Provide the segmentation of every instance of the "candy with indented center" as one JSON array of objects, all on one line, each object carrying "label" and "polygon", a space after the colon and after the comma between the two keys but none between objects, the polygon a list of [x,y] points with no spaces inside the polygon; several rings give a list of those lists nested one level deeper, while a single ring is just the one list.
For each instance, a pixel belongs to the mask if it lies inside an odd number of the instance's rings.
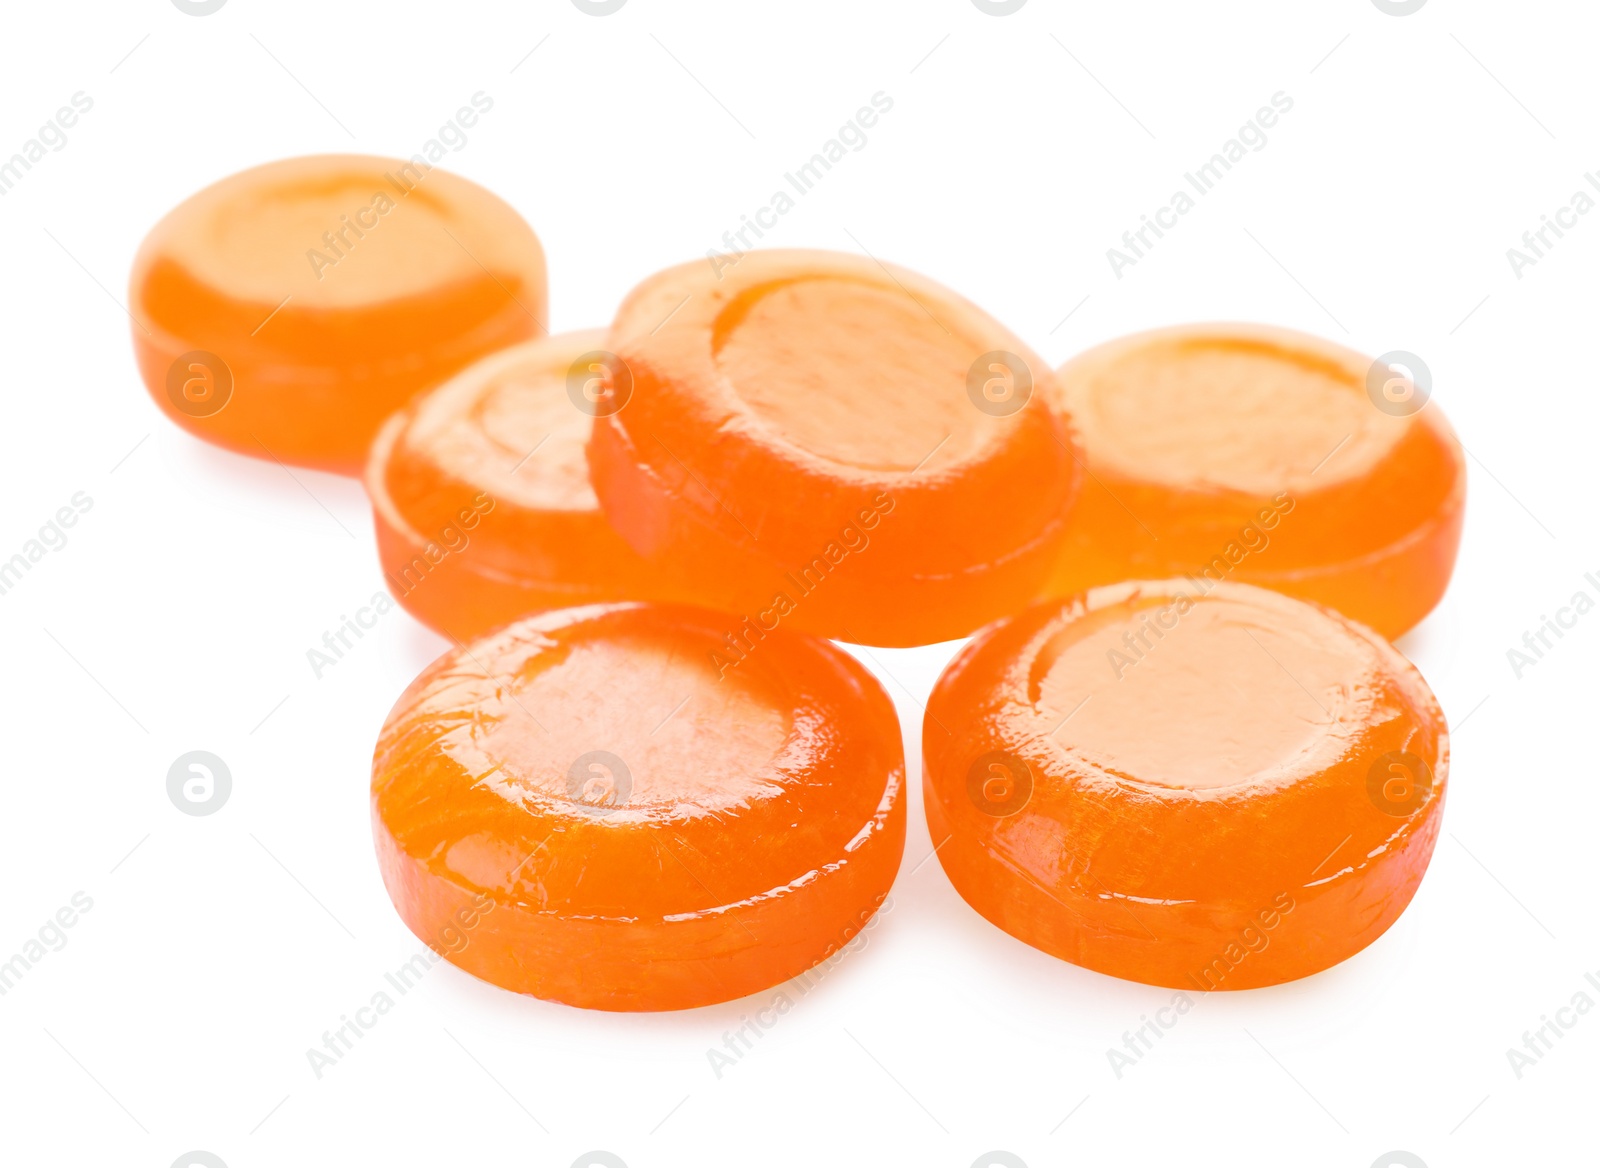
[{"label": "candy with indented center", "polygon": [[1442,712],[1417,670],[1374,633],[1326,609],[1246,584],[1167,581],[1110,585],[1069,601],[1042,604],[984,630],[949,666],[929,699],[924,729],[925,810],[941,863],[961,896],[992,923],[1049,954],[1118,977],[1186,990],[1245,989],[1300,978],[1344,960],[1378,938],[1404,910],[1422,880],[1438,834],[1447,778],[1448,738]]},{"label": "candy with indented center", "polygon": [[394,416],[381,430],[368,465],[365,482],[373,506],[380,556],[390,590],[414,616],[456,640],[469,639],[516,618],[549,608],[622,600],[671,598],[661,578],[610,527],[590,487],[585,452],[594,417],[611,405],[601,330],[540,338],[484,358]]},{"label": "candy with indented center", "polygon": [[1263,325],[1190,325],[1134,335],[1102,345],[1068,362],[1057,373],[1058,398],[1079,432],[1089,475],[1067,523],[1067,538],[1046,595],[1060,597],[1119,580],[1189,575],[1255,584],[1328,605],[1392,638],[1422,620],[1443,595],[1453,569],[1463,518],[1466,482],[1464,454],[1438,404],[1429,404],[1425,369],[1406,353],[1377,362],[1319,338]]},{"label": "candy with indented center", "polygon": [[905,828],[903,757],[896,713],[880,686],[857,661],[823,640],[784,630],[774,632],[733,671],[712,665],[726,620],[698,609],[650,605],[615,605],[559,610],[512,625],[443,656],[406,690],[384,725],[373,760],[372,810],[380,868],[392,900],[411,930],[462,968],[496,985],[573,1005],[614,1010],[673,1010],[737,998],[792,978],[849,944],[882,902],[899,867]]},{"label": "candy with indented center", "polygon": [[628,404],[597,423],[589,452],[594,487],[611,522],[631,545],[689,592],[766,628],[789,627],[868,644],[907,645],[954,638],[1028,602],[1044,583],[1078,479],[1068,428],[1044,403],[1048,369],[1015,336],[973,305],[929,279],[869,259],[821,251],[752,251],[718,274],[702,261],[669,269],[646,280],[627,297],[612,325],[610,345],[632,379]]},{"label": "candy with indented center", "polygon": [[512,208],[482,187],[426,163],[356,155],[322,155],[285,159],[231,175],[183,201],[152,229],[140,248],[129,283],[133,342],[146,388],[170,419],[201,437],[246,455],[358,474],[381,421],[420,390],[438,383],[478,357],[544,332],[546,281],[544,255],[535,234]]}]

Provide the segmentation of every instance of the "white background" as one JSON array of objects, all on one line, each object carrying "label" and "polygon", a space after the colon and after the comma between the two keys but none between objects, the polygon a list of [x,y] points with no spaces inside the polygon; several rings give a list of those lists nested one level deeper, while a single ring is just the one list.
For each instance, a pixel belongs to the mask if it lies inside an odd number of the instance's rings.
[{"label": "white background", "polygon": [[[1600,571],[1595,514],[1595,214],[1517,279],[1505,253],[1600,168],[1592,11],[1580,2],[1518,6],[1436,0],[1401,18],[1364,1],[1027,5],[998,19],[964,1],[675,4],[638,0],[600,19],[563,0],[468,5],[239,0],[199,19],[162,0],[7,5],[0,41],[0,158],[82,89],[95,107],[0,203],[0,325],[5,343],[0,560],[81,490],[94,506],[0,603],[5,799],[0,825],[0,960],[82,890],[94,906],[0,1002],[0,1163],[166,1166],[196,1148],[234,1167],[379,1164],[567,1165],[597,1147],[638,1168],[662,1165],[969,1164],[993,1148],[1030,1164],[1286,1164],[1364,1167],[1400,1148],[1433,1168],[1593,1156],[1600,1010],[1518,1080],[1505,1055],[1600,970],[1594,855],[1597,614],[1516,679],[1506,651]],[[873,252],[952,285],[1008,323],[1053,361],[1128,330],[1204,318],[1258,319],[1318,332],[1364,350],[1420,353],[1472,459],[1467,526],[1455,580],[1439,611],[1403,641],[1451,717],[1454,753],[1443,835],[1420,895],[1389,934],[1346,964],[1295,985],[1208,997],[1120,1080],[1105,1053],[1172,993],[1089,973],[1024,947],[969,911],[934,862],[914,783],[905,866],[871,938],[718,1079],[705,1052],[774,994],[672,1016],[605,1016],[520,998],[441,964],[320,1081],[304,1054],[419,947],[389,905],[372,857],[367,790],[370,749],[391,701],[445,643],[396,610],[318,681],[306,651],[382,587],[365,500],[356,482],[245,459],[203,446],[164,420],[140,386],[129,347],[125,279],[140,237],[171,205],[224,174],[287,154],[352,150],[409,156],[478,89],[495,103],[447,165],[502,194],[532,222],[548,250],[553,328],[602,326],[631,284],[659,267],[702,256],[880,89],[895,107],[765,242]],[[1104,254],[1280,89],[1295,108],[1146,258],[1116,279]],[[870,653],[903,716],[910,773],[919,774],[920,704],[954,646]],[[189,818],[167,800],[167,766],[194,748],[225,758],[235,786],[221,812]]]}]

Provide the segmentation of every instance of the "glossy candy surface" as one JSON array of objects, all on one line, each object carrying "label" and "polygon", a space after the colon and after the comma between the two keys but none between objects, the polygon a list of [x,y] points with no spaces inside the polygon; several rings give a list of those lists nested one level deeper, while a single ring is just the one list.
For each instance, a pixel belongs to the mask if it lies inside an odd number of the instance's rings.
[{"label": "glossy candy surface", "polygon": [[1115,581],[1204,574],[1212,579],[1251,583],[1325,604],[1393,638],[1417,623],[1435,606],[1449,582],[1460,537],[1466,486],[1464,454],[1440,408],[1393,371],[1338,345],[1303,334],[1258,325],[1190,325],[1129,336],[1092,349],[1059,369],[1055,387],[1080,436],[1090,476],[1068,520],[1068,535],[1046,596],[1063,597]]},{"label": "glossy candy surface", "polygon": [[767,628],[782,625],[867,644],[910,645],[957,637],[1031,600],[1045,581],[1078,479],[1066,426],[1043,403],[1048,370],[1016,337],[974,306],[926,278],[864,258],[822,251],[752,251],[719,272],[701,261],[659,272],[629,294],[612,325],[610,341],[632,384],[628,403],[596,424],[589,457],[595,489],[611,522],[630,544],[705,603],[732,610]]},{"label": "glossy candy surface", "polygon": [[132,336],[143,379],[152,396],[173,421],[212,442],[252,456],[358,474],[381,421],[423,388],[433,386],[482,355],[544,332],[546,277],[542,249],[529,226],[504,201],[469,181],[422,163],[358,155],[321,155],[284,159],[232,175],[186,199],[153,228],[140,247],[130,281]]},{"label": "glossy candy surface", "polygon": [[737,998],[798,975],[849,942],[886,896],[900,862],[905,829],[903,753],[895,712],[878,683],[854,659],[819,639],[779,630],[734,669],[716,663],[728,618],[693,608],[616,604],[563,610],[525,620],[442,657],[411,685],[388,717],[374,756],[372,794],[375,838],[383,878],[396,907],[414,933],[464,969],[499,986],[574,1005],[613,1010],[679,1009]]},{"label": "glossy candy surface", "polygon": [[389,588],[405,607],[425,623],[457,640],[471,639],[499,625],[543,609],[619,600],[668,598],[660,579],[608,524],[590,487],[585,450],[592,426],[592,405],[582,392],[591,362],[579,360],[603,347],[603,331],[569,333],[531,341],[485,358],[421,397],[383,426],[368,465],[365,483],[373,505],[380,555]]},{"label": "glossy candy surface", "polygon": [[1247,585],[1168,581],[1111,585],[1070,601],[1040,605],[985,630],[951,663],[930,697],[924,729],[925,807],[940,859],[960,895],[990,922],[1047,953],[1113,976],[1193,991],[1260,987],[1308,975],[1350,957],[1382,934],[1406,907],[1424,874],[1438,834],[1448,770],[1448,738],[1441,710],[1417,670],[1377,635],[1325,609]]}]

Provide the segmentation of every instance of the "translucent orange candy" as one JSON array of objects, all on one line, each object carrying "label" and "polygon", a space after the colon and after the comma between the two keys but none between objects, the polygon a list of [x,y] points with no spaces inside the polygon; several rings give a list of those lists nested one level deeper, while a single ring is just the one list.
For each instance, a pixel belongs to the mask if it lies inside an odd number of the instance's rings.
[{"label": "translucent orange candy", "polygon": [[501,199],[465,179],[420,163],[353,154],[284,159],[232,175],[184,201],[153,228],[140,247],[129,284],[134,346],[146,387],[171,420],[207,440],[252,456],[358,474],[381,421],[421,389],[436,384],[481,355],[544,332],[546,280],[543,252],[530,227]]},{"label": "translucent orange candy", "polygon": [[779,629],[733,670],[714,666],[726,619],[697,609],[616,604],[563,610],[528,619],[442,657],[408,687],[385,723],[373,760],[373,827],[383,880],[402,918],[415,934],[462,968],[499,986],[572,1005],[613,1010],[673,1010],[738,998],[797,976],[851,941],[885,898],[900,863],[905,830],[904,765],[897,716],[879,684],[854,659],[822,640]]},{"label": "translucent orange candy", "polygon": [[1070,601],[1039,605],[980,633],[945,671],[928,702],[924,731],[926,816],[941,862],[962,898],[998,927],[1056,957],[1117,977],[1193,991],[1246,989],[1303,977],[1350,957],[1382,934],[1408,905],[1426,870],[1439,830],[1448,769],[1448,736],[1440,709],[1418,671],[1374,633],[1328,610],[1246,584],[1170,581],[1107,586]]},{"label": "translucent orange candy", "polygon": [[457,640],[471,639],[501,624],[543,609],[617,600],[670,598],[660,579],[609,525],[590,486],[585,453],[595,411],[605,406],[590,387],[605,378],[602,331],[565,334],[524,343],[481,360],[391,418],[379,434],[367,467],[366,484],[373,505],[380,557],[391,592],[418,619]]},{"label": "translucent orange candy", "polygon": [[719,272],[704,261],[665,270],[636,287],[622,305],[610,331],[626,403],[596,424],[590,450],[591,475],[603,509],[625,539],[683,591],[768,629],[783,626],[868,644],[911,645],[958,637],[1034,598],[1055,560],[1063,518],[1079,477],[1065,426],[1044,403],[1048,369],[1020,340],[970,303],[925,278],[860,257],[817,251],[752,251]]},{"label": "translucent orange candy", "polygon": [[1256,584],[1332,607],[1393,639],[1417,623],[1436,605],[1449,582],[1460,538],[1466,487],[1464,454],[1442,412],[1398,359],[1380,363],[1313,336],[1261,326],[1224,324],[1178,327],[1126,337],[1092,349],[1057,371],[1057,393],[1080,437],[1090,477],[1068,519],[1066,540],[1046,596],[1065,597],[1108,582],[1186,575]]}]

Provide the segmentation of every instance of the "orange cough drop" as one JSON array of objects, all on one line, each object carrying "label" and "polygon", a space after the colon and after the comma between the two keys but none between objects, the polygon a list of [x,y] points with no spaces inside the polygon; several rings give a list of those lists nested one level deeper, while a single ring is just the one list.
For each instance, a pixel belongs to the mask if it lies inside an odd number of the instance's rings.
[{"label": "orange cough drop", "polygon": [[544,255],[532,230],[505,202],[465,179],[419,162],[353,155],[324,155],[281,160],[230,176],[184,201],[153,228],[139,250],[129,284],[134,346],[145,385],[171,420],[207,440],[251,456],[358,474],[381,421],[421,389],[436,384],[483,354],[544,332],[546,281]]},{"label": "orange cough drop", "polygon": [[373,506],[380,556],[389,587],[412,615],[456,640],[471,639],[499,625],[543,609],[608,601],[670,598],[662,580],[610,527],[590,487],[585,451],[596,411],[604,406],[602,346],[603,331],[565,334],[524,343],[479,361],[392,418],[381,431],[368,465],[366,484]]},{"label": "orange cough drop", "polygon": [[1416,669],[1376,635],[1330,611],[1250,585],[1165,582],[1110,585],[1069,601],[1041,605],[983,631],[946,670],[929,701],[924,731],[926,813],[945,870],[964,899],[998,927],[1049,954],[1116,977],[1189,990],[1246,989],[1300,978],[1342,961],[1381,936],[1409,903],[1425,872],[1438,834],[1448,771],[1448,738],[1440,709]]},{"label": "orange cough drop", "polygon": [[982,311],[931,280],[863,258],[827,252],[756,250],[719,275],[702,261],[658,273],[630,293],[612,325],[612,347],[631,377],[631,401],[596,425],[589,455],[600,504],[627,542],[699,600],[761,622],[869,644],[914,645],[961,636],[1033,598],[1056,559],[1063,514],[1078,489],[1067,426],[1044,404],[1049,370],[1021,341]]},{"label": "orange cough drop", "polygon": [[1090,350],[1058,370],[1060,397],[1080,434],[1090,475],[1069,521],[1067,538],[1047,595],[1065,597],[1107,582],[1188,574],[1213,580],[1251,583],[1325,604],[1393,638],[1422,620],[1443,595],[1453,568],[1463,520],[1466,482],[1464,454],[1439,406],[1429,403],[1425,371],[1409,354],[1390,354],[1376,362],[1321,339],[1286,330],[1240,325],[1198,325],[1133,335]]},{"label": "orange cough drop", "polygon": [[795,977],[850,942],[885,898],[901,860],[905,827],[903,758],[896,714],[880,686],[854,659],[820,639],[780,630],[733,671],[712,666],[724,621],[700,610],[647,604],[564,609],[518,623],[441,658],[410,686],[386,721],[373,761],[372,806],[380,869],[395,906],[411,930],[464,969],[499,986],[568,1004],[610,1010],[668,1010],[734,999]]}]

